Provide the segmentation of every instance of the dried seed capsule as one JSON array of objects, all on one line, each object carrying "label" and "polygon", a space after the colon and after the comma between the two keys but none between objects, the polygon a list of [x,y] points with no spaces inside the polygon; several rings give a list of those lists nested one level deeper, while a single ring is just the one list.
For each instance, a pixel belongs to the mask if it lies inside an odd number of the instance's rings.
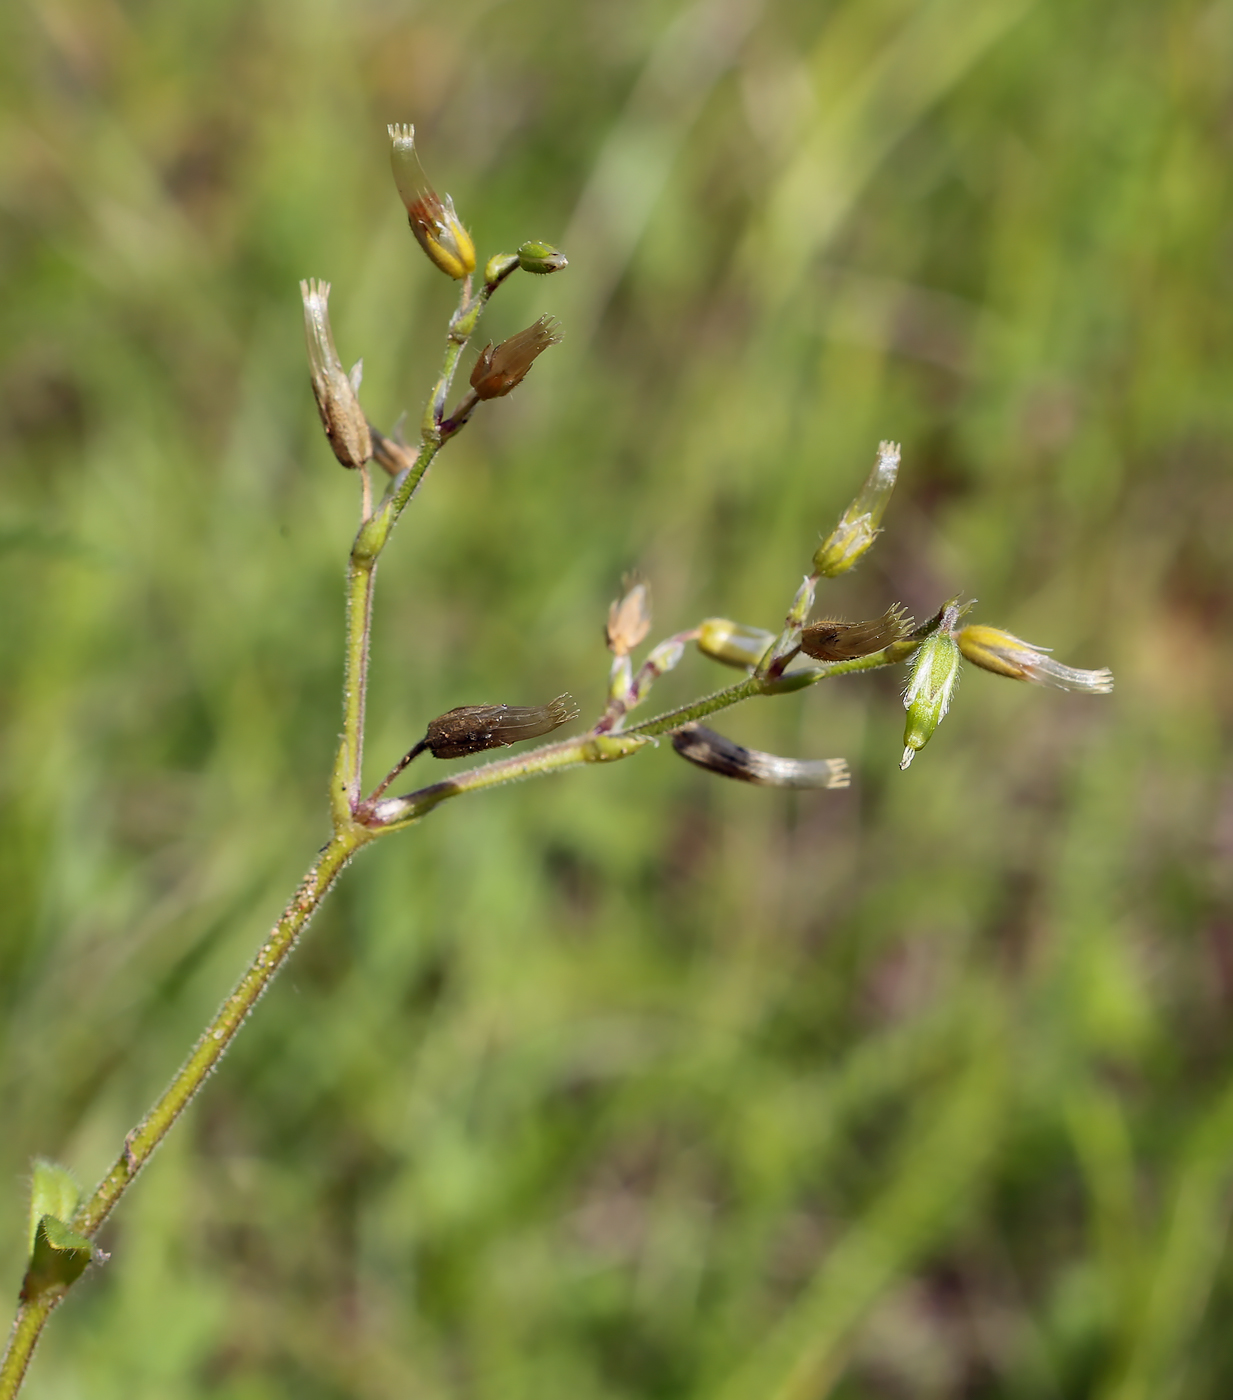
[{"label": "dried seed capsule", "polygon": [[651,627],[650,586],[636,574],[629,574],[623,580],[624,593],[622,597],[611,604],[605,631],[607,646],[618,657],[626,656],[644,641]]},{"label": "dried seed capsule", "polygon": [[438,759],[458,758],[543,735],[578,716],[569,695],[561,695],[547,705],[534,707],[515,707],[502,704],[458,707],[431,721],[419,748],[428,750]]},{"label": "dried seed capsule", "polygon": [[413,126],[393,124],[387,128],[391,142],[391,165],[397,189],[406,209],[413,234],[433,264],[458,281],[473,272],[476,264],[476,254],[473,239],[459,220],[449,194],[442,200],[427,182],[415,148]]},{"label": "dried seed capsule", "polygon": [[812,624],[803,629],[801,636],[801,650],[817,660],[832,662],[855,659],[873,654],[904,639],[914,624],[899,604],[891,606],[880,618],[854,623],[827,620]]},{"label": "dried seed capsule", "polygon": [[1109,669],[1087,670],[1065,666],[1048,656],[1047,650],[1028,643],[998,628],[977,624],[964,627],[957,633],[957,643],[964,657],[974,664],[992,672],[1031,683],[1062,689],[1098,694],[1110,693],[1113,688],[1113,675]]},{"label": "dried seed capsule", "polygon": [[470,383],[479,399],[486,400],[506,395],[522,382],[537,357],[562,338],[558,324],[548,315],[540,317],[534,324],[494,347],[490,344],[483,349],[470,375]]},{"label": "dried seed capsule", "polygon": [[746,748],[700,724],[690,724],[672,734],[673,748],[684,758],[698,766],[731,778],[761,786],[796,789],[837,789],[849,786],[850,776],[846,761],[842,759],[816,760],[798,760]]},{"label": "dried seed capsule", "polygon": [[300,283],[304,312],[306,338],[313,390],[327,438],[339,462],[347,468],[360,468],[373,454],[372,441],[367,421],[358,401],[357,392],[362,372],[362,362],[357,363],[350,376],[345,372],[335,347],[328,313],[329,283],[311,279]]},{"label": "dried seed capsule", "polygon": [[758,665],[775,639],[775,634],[763,629],[743,625],[724,618],[707,618],[700,625],[696,643],[699,650],[710,658],[735,667],[746,668]]},{"label": "dried seed capsule", "polygon": [[900,450],[898,444],[883,440],[879,445],[875,466],[858,495],[850,504],[835,529],[816,552],[813,561],[815,572],[825,577],[833,577],[850,569],[870,547],[879,532],[878,528],[894,487],[900,460]]}]

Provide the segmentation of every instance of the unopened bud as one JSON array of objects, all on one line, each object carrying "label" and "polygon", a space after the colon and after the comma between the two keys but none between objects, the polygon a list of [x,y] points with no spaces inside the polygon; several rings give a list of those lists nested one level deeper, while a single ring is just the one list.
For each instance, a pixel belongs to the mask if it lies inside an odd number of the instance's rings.
[{"label": "unopened bud", "polygon": [[879,531],[879,526],[894,486],[900,461],[899,445],[885,440],[879,446],[875,465],[861,490],[846,510],[835,529],[816,552],[813,561],[815,572],[825,577],[833,577],[849,570],[871,546]]},{"label": "unopened bud", "polygon": [[746,748],[700,724],[690,724],[672,734],[674,751],[695,765],[734,779],[761,786],[797,789],[826,789],[847,788],[850,780],[848,765],[843,759],[815,760],[798,760]]},{"label": "unopened bud", "polygon": [[957,642],[964,658],[984,669],[1019,680],[1060,689],[1102,694],[1111,692],[1114,684],[1110,669],[1088,670],[1068,667],[1052,659],[1045,649],[1026,642],[1001,629],[978,624],[964,627],[957,633]]},{"label": "unopened bud", "polygon": [[905,770],[911,763],[916,752],[925,746],[947,713],[959,673],[960,651],[953,634],[953,626],[961,611],[953,605],[947,608],[942,626],[922,643],[914,659],[912,672],[903,699],[907,714],[904,735],[905,748],[900,767]]},{"label": "unopened bud", "polygon": [[625,591],[622,597],[611,604],[605,631],[607,646],[617,657],[625,657],[642,643],[649,632],[652,620],[649,585],[634,573],[623,580]]},{"label": "unopened bud", "polygon": [[479,399],[486,400],[509,394],[524,379],[538,356],[562,339],[557,322],[545,314],[532,325],[494,347],[490,344],[483,349],[471,373],[470,382]]},{"label": "unopened bud", "polygon": [[372,441],[367,421],[358,401],[357,391],[363,364],[357,364],[350,378],[345,371],[335,348],[328,312],[329,283],[312,279],[300,283],[304,312],[306,338],[313,390],[327,437],[339,462],[347,468],[359,468],[372,456]]},{"label": "unopened bud", "polygon": [[700,625],[696,645],[704,655],[728,665],[741,668],[757,666],[775,639],[775,634],[759,628],[743,625],[725,618],[707,618]]},{"label": "unopened bud", "polygon": [[460,280],[475,270],[476,256],[473,240],[459,220],[449,194],[442,200],[427,182],[415,148],[413,126],[394,124],[387,127],[391,142],[391,165],[398,192],[404,204],[413,233],[430,260],[441,270],[456,280]]},{"label": "unopened bud", "polygon": [[568,261],[565,255],[553,246],[543,241],[527,241],[518,250],[518,259],[520,267],[525,271],[538,274],[547,274],[555,272],[568,266]]},{"label": "unopened bud", "polygon": [[431,721],[420,748],[429,750],[435,758],[446,759],[464,757],[495,747],[507,746],[519,741],[540,736],[579,716],[569,696],[562,694],[547,705],[535,707],[515,707],[502,704],[458,707]]},{"label": "unopened bud", "polygon": [[822,621],[804,628],[801,637],[801,649],[812,658],[828,662],[850,660],[871,655],[905,639],[914,624],[899,604],[889,608],[881,617],[868,621],[849,623],[837,621]]}]

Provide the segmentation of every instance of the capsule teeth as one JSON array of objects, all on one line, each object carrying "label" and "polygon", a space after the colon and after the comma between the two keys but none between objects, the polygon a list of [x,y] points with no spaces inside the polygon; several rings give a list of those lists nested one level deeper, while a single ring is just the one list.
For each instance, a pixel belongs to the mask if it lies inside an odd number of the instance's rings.
[{"label": "capsule teeth", "polygon": [[845,789],[850,786],[851,778],[850,770],[847,761],[841,758],[826,760],[830,771],[830,780],[826,783],[826,787],[834,790]]}]

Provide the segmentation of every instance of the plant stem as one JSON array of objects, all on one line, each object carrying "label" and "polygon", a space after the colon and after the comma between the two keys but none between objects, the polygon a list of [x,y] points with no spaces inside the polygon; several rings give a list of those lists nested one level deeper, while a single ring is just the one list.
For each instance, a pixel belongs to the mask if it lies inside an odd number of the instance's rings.
[{"label": "plant stem", "polygon": [[[413,464],[393,478],[375,512],[371,511],[371,483],[365,472],[361,524],[350,553],[346,601],[347,631],[344,656],[343,731],[331,778],[330,807],[335,833],[306,874],[290,903],[164,1093],[126,1138],[123,1151],[93,1193],[77,1210],[70,1225],[80,1235],[92,1238],[226,1052],[246,1018],[283,965],[309,921],[354,853],[388,828],[360,823],[354,817],[361,807],[363,746],[373,599],[377,562],[398,519],[416,492],[443,442],[463,425],[473,405],[465,402],[444,431],[444,409],[460,357],[491,295],[511,269],[471,297],[469,277],[464,283],[458,307],[451,319],[441,371],[426,406],[421,429],[421,447]],[[68,1287],[57,1287],[20,1302],[0,1366],[0,1400],[13,1400],[21,1386],[42,1329]]]},{"label": "plant stem", "polygon": [[467,282],[462,291],[459,306],[451,318],[441,370],[425,409],[421,426],[421,446],[415,464],[394,478],[376,512],[364,518],[351,549],[347,590],[347,635],[344,672],[344,724],[330,785],[330,805],[336,833],[347,828],[361,802],[364,728],[373,601],[377,563],[399,518],[418,489],[428,469],[447,437],[442,428],[444,409],[460,357],[498,283],[486,284],[472,299]]},{"label": "plant stem", "polygon": [[62,1296],[63,1292],[52,1295],[46,1295],[34,1300],[21,1301],[18,1308],[4,1355],[0,1363],[0,1400],[14,1400],[22,1383],[43,1327]]},{"label": "plant stem", "polygon": [[[299,888],[233,990],[216,1013],[167,1089],[135,1129],[127,1135],[123,1151],[90,1197],[77,1210],[70,1225],[78,1234],[92,1238],[228,1049],[243,1022],[288,957],[297,940],[348,861],[374,834],[353,823],[347,830],[334,836],[308,871]],[[60,1296],[24,1301],[18,1312],[4,1359],[0,1366],[0,1400],[15,1396],[41,1330]]]}]

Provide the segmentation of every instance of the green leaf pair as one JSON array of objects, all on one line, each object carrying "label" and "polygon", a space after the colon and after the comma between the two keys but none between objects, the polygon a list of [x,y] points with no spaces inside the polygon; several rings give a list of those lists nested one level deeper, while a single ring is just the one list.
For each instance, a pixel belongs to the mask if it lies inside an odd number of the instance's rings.
[{"label": "green leaf pair", "polygon": [[62,1292],[74,1283],[92,1261],[105,1259],[89,1239],[73,1230],[69,1224],[80,1198],[80,1189],[68,1169],[43,1159],[36,1159],[33,1169],[30,1216],[30,1257],[21,1292],[23,1300],[41,1298],[52,1292]]}]

